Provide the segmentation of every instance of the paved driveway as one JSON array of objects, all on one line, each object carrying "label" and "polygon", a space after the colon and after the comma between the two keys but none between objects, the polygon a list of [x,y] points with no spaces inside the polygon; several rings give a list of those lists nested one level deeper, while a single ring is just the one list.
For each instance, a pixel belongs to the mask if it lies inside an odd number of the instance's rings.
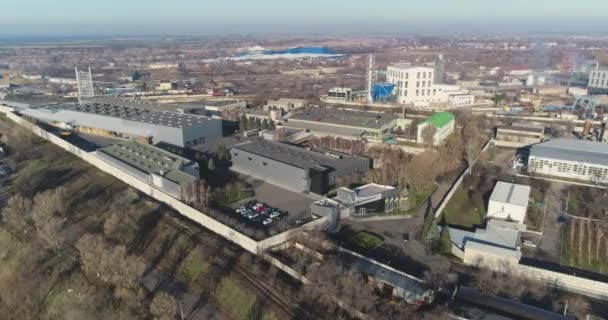
[{"label": "paved driveway", "polygon": [[536,258],[557,263],[559,263],[560,257],[562,230],[562,225],[557,221],[562,211],[562,199],[561,192],[564,187],[564,183],[551,182],[549,189],[546,196],[545,205],[545,216],[543,222],[543,235],[540,237],[538,247],[535,251]]}]

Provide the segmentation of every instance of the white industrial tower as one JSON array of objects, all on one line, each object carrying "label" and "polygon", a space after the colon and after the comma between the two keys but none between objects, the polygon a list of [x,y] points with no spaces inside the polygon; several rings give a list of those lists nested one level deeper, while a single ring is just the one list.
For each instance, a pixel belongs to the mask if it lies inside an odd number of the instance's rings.
[{"label": "white industrial tower", "polygon": [[367,99],[368,103],[372,103],[373,101],[372,89],[374,78],[373,80],[374,74],[374,61],[375,59],[373,55],[369,55],[369,59],[367,69],[366,81]]},{"label": "white industrial tower", "polygon": [[94,91],[92,77],[91,70],[92,69],[88,68],[88,72],[84,71],[79,71],[77,67],[75,67],[76,78],[77,82],[78,90],[78,100],[81,105],[83,99],[90,98],[94,97]]}]

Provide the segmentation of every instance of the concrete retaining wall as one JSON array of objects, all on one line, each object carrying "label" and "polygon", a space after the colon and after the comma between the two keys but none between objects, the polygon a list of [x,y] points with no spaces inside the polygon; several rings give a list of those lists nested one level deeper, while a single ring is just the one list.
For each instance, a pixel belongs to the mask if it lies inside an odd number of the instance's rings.
[{"label": "concrete retaining wall", "polygon": [[608,301],[608,283],[596,281],[561,273],[524,265],[518,265],[516,269],[522,276],[539,281],[550,284],[561,289],[589,296]]}]

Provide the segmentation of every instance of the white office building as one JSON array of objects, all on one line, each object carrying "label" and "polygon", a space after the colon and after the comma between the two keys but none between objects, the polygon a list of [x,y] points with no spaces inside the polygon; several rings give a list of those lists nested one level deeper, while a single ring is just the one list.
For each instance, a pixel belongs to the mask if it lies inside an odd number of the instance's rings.
[{"label": "white office building", "polygon": [[590,72],[589,77],[588,90],[590,94],[595,94],[608,93],[608,68],[603,68],[601,69],[594,70]]},{"label": "white office building", "polygon": [[[397,102],[403,104],[411,104],[418,107],[428,107],[432,103],[448,103],[451,95],[463,95],[468,94],[468,91],[459,89],[461,87],[450,85],[442,85],[434,83],[435,77],[435,69],[430,67],[416,66],[404,63],[387,66],[387,82],[397,85],[392,93],[396,96]],[[461,105],[466,101],[470,102],[474,97],[470,95],[465,98],[457,98],[453,101]]]},{"label": "white office building", "polygon": [[498,181],[490,197],[488,207],[487,218],[513,221],[524,225],[527,211],[529,197],[531,190],[530,186],[516,184]]},{"label": "white office building", "polygon": [[604,183],[608,182],[608,144],[584,140],[568,139],[563,138],[543,142],[532,146],[528,161],[528,171],[532,174],[539,174],[595,182],[600,182]]}]

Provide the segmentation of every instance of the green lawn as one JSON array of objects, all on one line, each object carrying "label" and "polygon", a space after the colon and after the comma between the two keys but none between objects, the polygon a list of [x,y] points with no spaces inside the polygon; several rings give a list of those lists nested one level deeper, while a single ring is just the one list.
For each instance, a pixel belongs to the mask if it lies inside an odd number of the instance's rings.
[{"label": "green lawn", "polygon": [[363,230],[356,233],[351,237],[351,241],[358,246],[364,249],[368,249],[375,248],[383,244],[384,240],[378,236]]},{"label": "green lawn", "polygon": [[216,299],[221,308],[235,319],[240,320],[258,319],[265,320],[276,320],[276,317],[272,311],[264,310],[258,310],[257,297],[249,290],[241,286],[239,282],[229,276],[225,276],[221,281],[216,292]]},{"label": "green lawn", "polygon": [[483,215],[485,217],[485,208],[483,206],[476,208],[466,192],[462,188],[458,188],[443,211],[443,216],[447,224],[469,228],[481,224]]},{"label": "green lawn", "polygon": [[179,270],[179,275],[196,290],[201,289],[203,284],[201,282],[205,281],[205,277],[209,269],[210,265],[206,258],[207,258],[204,254],[201,249],[195,249],[189,253],[181,266]]}]

